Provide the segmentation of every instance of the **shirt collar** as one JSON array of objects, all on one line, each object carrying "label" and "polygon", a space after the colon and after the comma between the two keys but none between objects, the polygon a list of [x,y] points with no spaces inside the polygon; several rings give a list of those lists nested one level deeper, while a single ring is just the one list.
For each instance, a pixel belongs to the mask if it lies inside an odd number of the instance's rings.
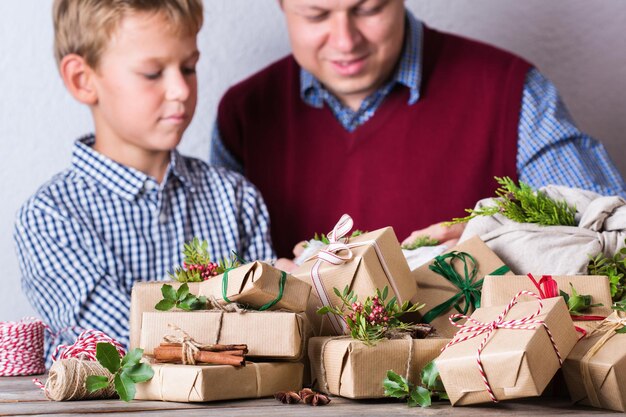
[{"label": "shirt collar", "polygon": [[[410,93],[408,103],[409,105],[413,104],[419,100],[422,74],[422,57],[423,23],[414,16],[410,11],[405,9],[406,17],[406,28],[404,44],[399,63],[390,82],[382,86],[379,91],[384,89],[391,84],[399,84],[408,88]],[[302,100],[311,106],[318,108],[323,107],[324,97],[324,87],[317,78],[312,74],[301,67],[300,72],[300,92]]]},{"label": "shirt collar", "polygon": [[[78,173],[95,181],[114,193],[128,200],[134,200],[144,190],[158,185],[155,179],[138,170],[118,163],[94,150],[95,135],[86,135],[75,142],[72,159],[72,167]],[[161,187],[165,187],[170,182],[172,177],[178,178],[182,184],[192,188],[191,177],[183,157],[174,149]]]}]

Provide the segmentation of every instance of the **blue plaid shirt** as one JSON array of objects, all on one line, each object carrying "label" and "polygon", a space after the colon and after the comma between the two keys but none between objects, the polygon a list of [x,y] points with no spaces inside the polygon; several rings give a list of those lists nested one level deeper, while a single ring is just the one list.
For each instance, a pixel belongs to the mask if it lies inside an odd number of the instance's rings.
[{"label": "blue plaid shirt", "polygon": [[210,166],[199,160],[182,156],[174,150],[163,183],[136,170],[119,164],[93,150],[94,137],[90,136],[75,142],[71,167],[56,176],[36,192],[18,211],[14,235],[22,274],[23,290],[35,309],[55,332],[74,326],[72,330],[64,331],[57,343],[72,343],[82,329],[95,328],[127,345],[129,334],[128,324],[131,288],[135,282],[165,280],[168,272],[181,264],[183,244],[196,236],[209,241],[209,252],[215,260],[229,257],[234,249],[246,259],[264,259],[274,257],[269,233],[267,209],[256,189],[239,174]]},{"label": "blue plaid shirt", "polygon": [[[526,77],[522,100],[518,134],[517,172],[520,180],[536,188],[549,184],[558,184],[590,190],[606,195],[618,195],[626,197],[626,185],[602,144],[578,130],[553,84],[536,69],[531,67]],[[320,108],[327,104],[340,124],[348,131],[353,131],[370,119],[393,88],[399,84],[409,89],[410,94],[407,106],[416,103],[420,97],[423,24],[407,10],[407,32],[403,51],[397,71],[389,82],[364,100],[359,109],[355,111],[345,106],[310,73],[301,68],[300,78],[302,99],[309,105]],[[227,167],[238,172],[244,172],[241,163],[225,147],[216,123],[213,131],[210,158],[212,164]]]}]

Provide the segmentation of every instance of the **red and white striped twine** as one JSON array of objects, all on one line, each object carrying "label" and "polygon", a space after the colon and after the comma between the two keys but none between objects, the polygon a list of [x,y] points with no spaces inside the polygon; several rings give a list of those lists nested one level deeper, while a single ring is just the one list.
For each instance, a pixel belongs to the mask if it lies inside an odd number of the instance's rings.
[{"label": "red and white striped twine", "polygon": [[[55,349],[52,355],[52,360],[55,361],[63,359],[76,358],[94,361],[96,360],[96,351],[97,343],[109,343],[116,347],[119,354],[123,357],[126,353],[124,348],[119,342],[99,330],[89,329],[82,332],[78,337],[75,343],[71,345],[58,345]],[[32,380],[40,389],[45,390],[44,384],[36,378]]]},{"label": "red and white striped twine", "polygon": [[[483,334],[485,335],[477,350],[477,363],[481,377],[486,387],[488,393],[493,403],[498,402],[486,375],[481,358],[481,354],[491,335],[497,329],[508,329],[533,330],[542,325],[545,329],[547,334],[550,339],[560,364],[563,365],[563,360],[550,330],[543,320],[534,320],[540,314],[543,308],[541,297],[532,292],[523,290],[517,293],[496,320],[488,323],[484,323],[462,314],[455,314],[448,317],[453,326],[462,328],[456,334],[473,333],[456,339],[456,337],[445,346],[442,351],[451,346],[473,338]],[[538,310],[534,313],[530,315],[519,319],[506,321],[504,319],[515,304],[517,304],[519,298],[524,295],[528,295],[537,299],[539,304]],[[468,320],[463,324],[459,324],[454,320],[458,318]],[[470,326],[466,325],[469,322],[474,324]]]},{"label": "red and white striped twine", "polygon": [[17,322],[0,322],[0,376],[12,376],[41,374],[45,372],[44,348],[44,336],[47,326],[39,319],[32,317],[26,317]]}]

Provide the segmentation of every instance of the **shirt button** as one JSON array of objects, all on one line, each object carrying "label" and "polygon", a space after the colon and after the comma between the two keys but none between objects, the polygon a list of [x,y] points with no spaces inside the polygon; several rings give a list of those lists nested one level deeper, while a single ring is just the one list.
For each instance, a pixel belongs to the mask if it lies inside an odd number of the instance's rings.
[{"label": "shirt button", "polygon": [[156,188],[156,184],[152,183],[154,182],[146,181],[144,184],[144,189],[147,191],[151,191],[155,189]]}]

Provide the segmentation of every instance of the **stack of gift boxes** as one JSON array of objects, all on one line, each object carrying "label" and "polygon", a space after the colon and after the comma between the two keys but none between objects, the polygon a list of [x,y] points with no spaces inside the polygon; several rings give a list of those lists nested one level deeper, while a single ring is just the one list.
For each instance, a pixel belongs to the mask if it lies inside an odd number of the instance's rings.
[{"label": "stack of gift boxes", "polygon": [[[281,272],[266,264],[255,262],[229,271],[227,280],[222,276],[189,285],[191,293],[244,305],[247,310],[229,313],[221,310],[159,312],[153,308],[161,297],[161,283],[140,283],[133,288],[131,312],[131,347],[141,347],[149,357],[175,325],[199,343],[248,344],[247,366],[154,364],[155,378],[137,387],[137,398],[179,401],[205,401],[270,396],[277,391],[296,390],[312,383],[316,389],[329,394],[356,399],[383,398],[383,381],[389,370],[406,377],[411,384],[420,384],[420,370],[433,359],[452,405],[475,404],[541,395],[561,368],[573,402],[624,411],[626,393],[619,382],[626,362],[625,334],[616,333],[626,322],[618,313],[611,313],[612,302],[608,278],[601,276],[554,276],[541,280],[527,275],[516,275],[476,236],[411,272],[393,230],[387,227],[346,240],[343,218],[333,232],[330,245],[286,277],[280,290]],[[347,335],[346,323],[341,316],[316,314],[323,305],[342,306],[342,300],[334,290],[346,288],[364,298],[386,287],[399,302],[424,303],[419,320],[429,321],[436,330],[436,336],[423,339],[403,338],[379,341],[371,346]],[[553,294],[556,288],[572,296],[574,291],[591,297],[596,306],[585,312],[586,316],[572,316],[564,298]],[[267,312],[253,310],[279,299]],[[449,319],[456,314],[461,321]]]}]

